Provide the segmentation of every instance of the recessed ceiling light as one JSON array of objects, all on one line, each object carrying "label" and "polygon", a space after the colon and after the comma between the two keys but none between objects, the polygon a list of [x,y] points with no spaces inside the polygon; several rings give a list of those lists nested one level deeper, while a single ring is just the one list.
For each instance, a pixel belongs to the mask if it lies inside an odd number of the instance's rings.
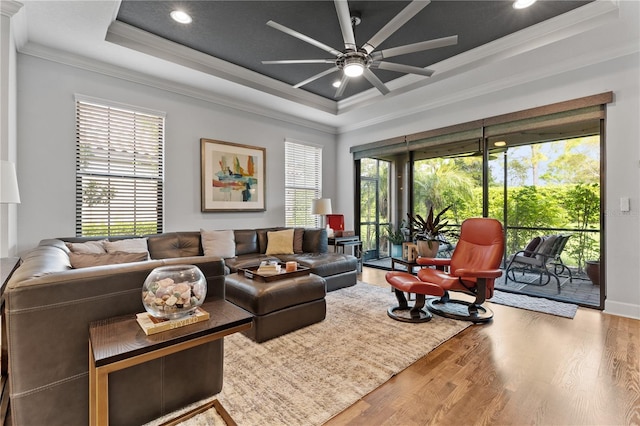
[{"label": "recessed ceiling light", "polygon": [[506,146],[507,143],[504,141],[496,141],[493,145],[499,147]]},{"label": "recessed ceiling light", "polygon": [[516,9],[523,9],[529,7],[537,1],[535,0],[515,0],[513,4],[513,7]]},{"label": "recessed ceiling light", "polygon": [[332,85],[335,89],[336,88],[340,87],[341,83],[341,81],[339,80],[337,80],[332,83]]},{"label": "recessed ceiling light", "polygon": [[184,24],[188,24],[192,22],[192,19],[189,14],[181,10],[175,10],[170,13],[171,18],[178,22]]}]

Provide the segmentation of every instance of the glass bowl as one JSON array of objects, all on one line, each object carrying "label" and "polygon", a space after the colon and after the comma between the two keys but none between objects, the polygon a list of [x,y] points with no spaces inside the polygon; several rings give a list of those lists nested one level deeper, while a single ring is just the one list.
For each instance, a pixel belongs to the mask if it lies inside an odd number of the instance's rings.
[{"label": "glass bowl", "polygon": [[206,296],[207,288],[206,280],[200,269],[193,265],[174,265],[155,268],[147,277],[142,287],[142,301],[147,312],[156,318],[167,319],[177,319],[188,315],[203,303]]}]

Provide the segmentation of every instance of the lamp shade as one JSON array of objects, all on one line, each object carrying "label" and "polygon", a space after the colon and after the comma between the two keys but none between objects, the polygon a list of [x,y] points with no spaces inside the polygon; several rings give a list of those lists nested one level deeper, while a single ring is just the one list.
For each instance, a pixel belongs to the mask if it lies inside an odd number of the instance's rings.
[{"label": "lamp shade", "polygon": [[0,203],[20,203],[20,199],[17,181],[16,171],[13,163],[6,161],[0,161]]},{"label": "lamp shade", "polygon": [[332,214],[331,199],[325,198],[320,199],[316,199],[312,200],[311,214],[323,215]]}]

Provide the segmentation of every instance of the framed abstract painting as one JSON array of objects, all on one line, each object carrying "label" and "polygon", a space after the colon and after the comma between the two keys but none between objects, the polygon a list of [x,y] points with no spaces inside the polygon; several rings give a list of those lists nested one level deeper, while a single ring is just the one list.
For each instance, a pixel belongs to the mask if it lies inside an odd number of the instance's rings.
[{"label": "framed abstract painting", "polygon": [[265,192],[266,160],[266,149],[262,147],[257,147],[202,138],[201,143],[201,211],[206,212],[241,211],[266,211]]}]

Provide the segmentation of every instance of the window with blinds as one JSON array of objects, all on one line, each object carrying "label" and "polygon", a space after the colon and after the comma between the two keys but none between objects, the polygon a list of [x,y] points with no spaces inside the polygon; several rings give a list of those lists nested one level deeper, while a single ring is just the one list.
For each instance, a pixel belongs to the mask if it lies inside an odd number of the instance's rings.
[{"label": "window with blinds", "polygon": [[138,110],[77,96],[76,101],[76,236],[142,235],[163,232],[163,171],[164,113]]},{"label": "window with blinds", "polygon": [[285,141],[285,227],[320,227],[320,217],[311,213],[311,205],[313,199],[321,198],[322,148],[295,142]]}]

